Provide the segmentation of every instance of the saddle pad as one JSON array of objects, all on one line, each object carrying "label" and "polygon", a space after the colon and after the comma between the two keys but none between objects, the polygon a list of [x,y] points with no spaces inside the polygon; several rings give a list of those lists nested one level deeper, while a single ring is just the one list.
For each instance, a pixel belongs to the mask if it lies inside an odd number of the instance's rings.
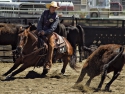
[{"label": "saddle pad", "polygon": [[66,45],[64,39],[65,38],[57,34],[55,34],[57,38],[56,45],[55,49],[56,48],[61,47]]}]

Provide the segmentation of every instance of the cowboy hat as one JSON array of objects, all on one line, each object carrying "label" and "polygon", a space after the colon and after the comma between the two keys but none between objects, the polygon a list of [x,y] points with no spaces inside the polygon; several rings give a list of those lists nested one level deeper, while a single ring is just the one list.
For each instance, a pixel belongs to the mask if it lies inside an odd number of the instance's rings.
[{"label": "cowboy hat", "polygon": [[46,4],[46,8],[48,8],[49,10],[50,6],[55,7],[56,7],[57,10],[59,8],[57,4],[58,3],[54,1],[50,2],[52,3]]}]

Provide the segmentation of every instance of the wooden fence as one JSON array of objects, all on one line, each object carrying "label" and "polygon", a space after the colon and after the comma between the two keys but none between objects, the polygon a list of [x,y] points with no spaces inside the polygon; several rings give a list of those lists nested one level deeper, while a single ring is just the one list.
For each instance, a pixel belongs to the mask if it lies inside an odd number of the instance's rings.
[{"label": "wooden fence", "polygon": [[13,62],[12,57],[12,55],[11,52],[12,54],[11,47],[10,45],[0,45],[0,62]]}]

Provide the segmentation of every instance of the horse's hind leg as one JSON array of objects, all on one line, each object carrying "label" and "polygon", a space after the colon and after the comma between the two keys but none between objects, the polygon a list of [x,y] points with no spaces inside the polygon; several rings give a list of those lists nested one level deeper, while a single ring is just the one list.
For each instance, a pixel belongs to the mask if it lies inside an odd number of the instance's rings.
[{"label": "horse's hind leg", "polygon": [[47,54],[46,59],[43,70],[42,75],[46,75],[48,73],[48,69],[49,71],[52,65],[52,62],[53,52],[55,44],[54,45],[55,41],[55,36],[51,35],[48,37],[48,45],[49,45]]},{"label": "horse's hind leg", "polygon": [[106,87],[105,85],[105,90],[108,91],[109,91],[110,86],[113,82],[120,74],[120,72],[118,71],[114,71],[114,74],[112,78],[109,83],[107,83]]},{"label": "horse's hind leg", "polygon": [[21,63],[21,59],[20,58],[18,59],[17,60],[12,67],[13,68],[10,68],[7,72],[3,74],[3,76],[7,76],[9,74],[18,67]]},{"label": "horse's hind leg", "polygon": [[70,56],[65,56],[62,58],[63,62],[63,66],[61,70],[61,73],[64,74],[65,72],[66,67],[70,59]]}]

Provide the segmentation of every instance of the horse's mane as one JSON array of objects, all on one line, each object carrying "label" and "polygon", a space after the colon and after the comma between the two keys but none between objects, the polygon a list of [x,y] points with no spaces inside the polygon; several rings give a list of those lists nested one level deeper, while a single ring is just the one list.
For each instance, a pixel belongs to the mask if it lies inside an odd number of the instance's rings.
[{"label": "horse's mane", "polygon": [[29,34],[35,38],[36,40],[38,38],[36,34],[30,31],[29,30]]}]

